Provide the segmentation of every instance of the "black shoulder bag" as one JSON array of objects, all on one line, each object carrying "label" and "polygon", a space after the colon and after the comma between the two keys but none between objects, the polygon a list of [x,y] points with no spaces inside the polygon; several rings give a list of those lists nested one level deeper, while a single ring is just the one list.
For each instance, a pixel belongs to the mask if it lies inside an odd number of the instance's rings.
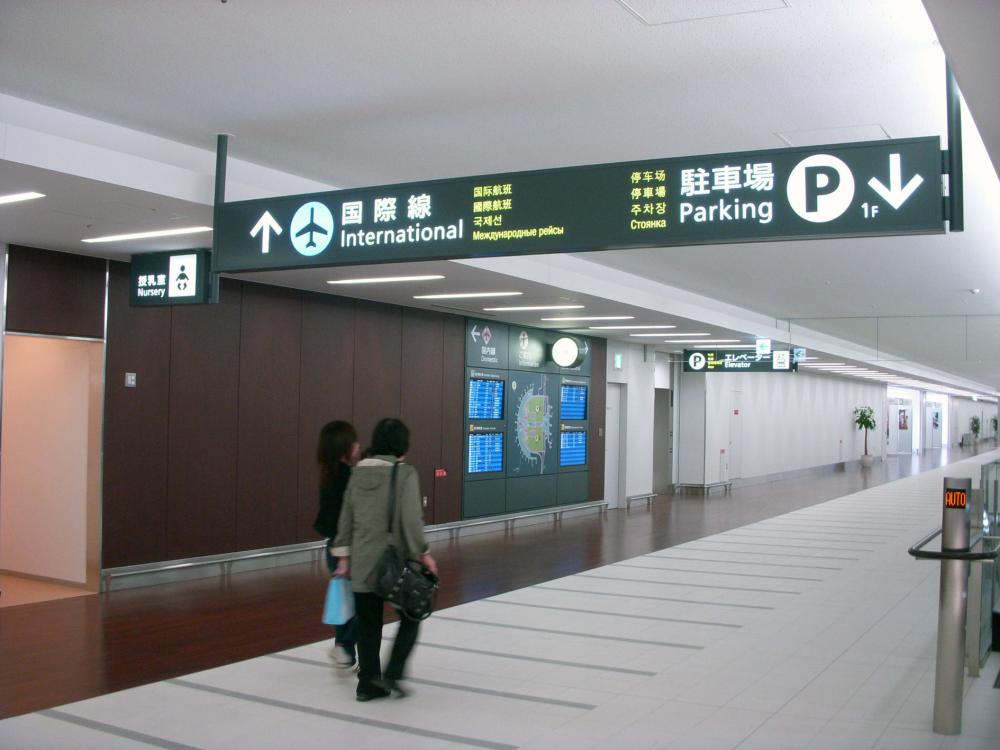
[{"label": "black shoulder bag", "polygon": [[393,465],[390,482],[388,541],[387,547],[366,580],[374,593],[391,604],[403,615],[412,620],[423,620],[430,616],[434,607],[439,580],[428,568],[419,561],[404,559],[395,546],[393,536],[396,506],[396,484],[399,462]]}]

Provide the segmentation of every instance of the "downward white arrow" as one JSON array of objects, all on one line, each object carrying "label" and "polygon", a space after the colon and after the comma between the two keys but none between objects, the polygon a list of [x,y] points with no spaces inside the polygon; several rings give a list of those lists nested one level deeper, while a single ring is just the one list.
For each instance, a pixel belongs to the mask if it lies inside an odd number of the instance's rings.
[{"label": "downward white arrow", "polygon": [[903,204],[923,182],[923,178],[918,174],[914,175],[905,186],[902,185],[901,160],[899,153],[894,153],[889,155],[889,187],[887,188],[881,181],[874,177],[868,181],[868,185],[895,209],[899,209]]},{"label": "downward white arrow", "polygon": [[283,231],[281,226],[274,218],[269,211],[265,211],[251,231],[250,234],[251,238],[255,238],[258,234],[262,233],[262,253],[265,254],[269,253],[270,232],[273,231],[276,235],[280,235]]}]

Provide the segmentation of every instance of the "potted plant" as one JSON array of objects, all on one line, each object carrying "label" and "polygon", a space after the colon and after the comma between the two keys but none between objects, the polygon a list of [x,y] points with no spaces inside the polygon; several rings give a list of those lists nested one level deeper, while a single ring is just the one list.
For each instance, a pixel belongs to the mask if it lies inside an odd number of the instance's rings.
[{"label": "potted plant", "polygon": [[981,428],[981,422],[979,416],[974,416],[970,418],[970,430],[973,435],[973,439],[974,443],[978,442]]},{"label": "potted plant", "polygon": [[876,430],[876,425],[873,408],[868,406],[854,408],[854,421],[858,429],[863,429],[865,434],[864,454],[862,457],[862,465],[866,467],[872,466],[874,458],[868,452],[868,434],[870,430]]}]

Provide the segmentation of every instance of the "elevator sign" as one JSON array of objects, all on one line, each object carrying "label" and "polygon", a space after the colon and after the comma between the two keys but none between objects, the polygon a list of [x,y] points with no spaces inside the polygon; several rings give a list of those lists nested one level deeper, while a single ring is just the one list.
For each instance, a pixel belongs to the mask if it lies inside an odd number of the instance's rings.
[{"label": "elevator sign", "polygon": [[708,350],[684,350],[683,372],[792,372],[797,370],[797,363],[792,361],[791,352],[787,350],[772,350],[770,354],[762,355],[756,351],[742,350],[712,349]]},{"label": "elevator sign", "polygon": [[936,233],[944,232],[940,139],[932,137],[650,160],[411,183],[221,204],[218,214],[216,271],[227,272],[525,254],[819,238]]}]

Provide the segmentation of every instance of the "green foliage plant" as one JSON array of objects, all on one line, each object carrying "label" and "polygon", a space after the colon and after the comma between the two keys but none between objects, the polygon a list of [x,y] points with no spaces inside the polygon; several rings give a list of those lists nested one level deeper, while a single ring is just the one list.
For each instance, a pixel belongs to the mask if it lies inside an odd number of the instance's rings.
[{"label": "green foliage plant", "polygon": [[869,406],[856,407],[853,413],[854,421],[857,427],[865,431],[865,437],[864,454],[868,456],[868,434],[870,430],[876,430],[876,425],[873,408]]}]

